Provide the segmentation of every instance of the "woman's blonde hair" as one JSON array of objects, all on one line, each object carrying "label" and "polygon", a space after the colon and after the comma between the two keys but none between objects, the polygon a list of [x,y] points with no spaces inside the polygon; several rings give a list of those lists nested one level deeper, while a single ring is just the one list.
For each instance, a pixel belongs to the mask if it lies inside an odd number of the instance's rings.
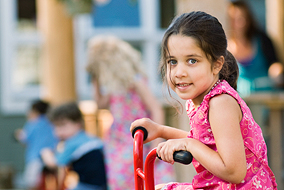
[{"label": "woman's blonde hair", "polygon": [[113,36],[95,36],[89,40],[88,47],[88,63],[86,69],[91,75],[93,79],[97,80],[99,84],[105,88],[108,93],[120,91],[124,91],[129,88],[135,79],[139,75],[146,76],[142,68],[141,54],[128,43]]}]

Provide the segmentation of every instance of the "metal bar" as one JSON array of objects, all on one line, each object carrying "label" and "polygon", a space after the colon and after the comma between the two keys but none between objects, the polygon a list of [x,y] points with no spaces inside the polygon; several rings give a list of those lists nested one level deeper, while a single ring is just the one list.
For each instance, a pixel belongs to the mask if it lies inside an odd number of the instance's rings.
[{"label": "metal bar", "polygon": [[142,130],[138,129],[135,133],[134,138],[133,150],[134,166],[134,172],[135,186],[135,190],[144,190],[144,182],[140,175],[142,176],[143,172],[143,141],[144,133]]},{"label": "metal bar", "polygon": [[155,160],[157,157],[156,152],[156,148],[155,148],[151,150],[148,154],[145,161],[145,186],[146,190],[153,190],[155,189],[154,178],[154,166]]}]

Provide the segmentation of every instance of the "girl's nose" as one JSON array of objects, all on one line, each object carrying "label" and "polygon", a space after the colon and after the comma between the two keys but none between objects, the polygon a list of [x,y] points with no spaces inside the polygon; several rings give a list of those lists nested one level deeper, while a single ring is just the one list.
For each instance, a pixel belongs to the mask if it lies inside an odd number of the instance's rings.
[{"label": "girl's nose", "polygon": [[175,73],[175,77],[177,78],[181,78],[187,76],[186,68],[185,68],[184,64],[181,63],[177,65],[174,70],[176,71],[174,71]]}]

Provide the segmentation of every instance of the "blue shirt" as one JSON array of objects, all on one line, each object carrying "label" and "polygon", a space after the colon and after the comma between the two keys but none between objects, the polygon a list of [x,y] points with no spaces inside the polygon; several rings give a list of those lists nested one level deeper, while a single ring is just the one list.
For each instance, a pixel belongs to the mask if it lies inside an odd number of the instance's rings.
[{"label": "blue shirt", "polygon": [[83,131],[80,131],[75,135],[64,142],[64,147],[62,151],[57,152],[56,156],[57,164],[60,166],[64,166],[68,165],[72,161],[76,160],[89,151],[93,149],[102,149],[103,145],[102,141],[98,138],[91,136],[87,134]]},{"label": "blue shirt", "polygon": [[106,187],[106,175],[104,159],[103,146],[103,142],[99,138],[88,135],[83,131],[81,131],[76,134],[70,138],[65,141],[63,147],[62,151],[56,153],[57,166],[64,166],[68,165],[73,167],[70,167],[79,175],[80,183],[82,183],[102,187]]},{"label": "blue shirt", "polygon": [[269,91],[273,90],[273,84],[268,74],[268,70],[270,65],[269,61],[266,57],[265,54],[266,54],[263,50],[261,46],[261,40],[258,36],[254,40],[254,45],[257,49],[255,55],[249,60],[244,61],[241,63],[239,63],[239,71],[238,88],[238,92],[239,92],[241,96],[247,96],[251,94],[252,93],[259,91]]},{"label": "blue shirt", "polygon": [[26,122],[26,123],[23,128],[23,131],[26,137],[22,142],[26,144],[26,163],[40,158],[40,151],[44,148],[48,148],[55,149],[56,146],[58,142],[58,140],[54,133],[54,129],[53,126],[47,118],[46,116],[42,115],[35,120]]}]

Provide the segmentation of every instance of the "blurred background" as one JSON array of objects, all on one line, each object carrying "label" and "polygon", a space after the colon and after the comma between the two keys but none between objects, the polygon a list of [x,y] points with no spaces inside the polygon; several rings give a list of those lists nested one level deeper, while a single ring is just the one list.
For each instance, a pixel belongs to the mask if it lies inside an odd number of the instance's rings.
[{"label": "blurred background", "polygon": [[[166,121],[168,125],[189,130],[188,120],[186,115],[175,116],[175,109],[168,104],[162,91],[163,85],[158,70],[160,51],[160,43],[165,30],[176,15],[193,10],[201,10],[206,11],[217,17],[224,27],[225,31],[229,34],[230,30],[227,9],[230,0],[101,0],[0,0],[0,189],[21,189],[21,177],[24,167],[24,157],[25,147],[14,140],[13,135],[15,129],[23,126],[26,120],[26,114],[31,101],[38,98],[48,100],[54,105],[65,101],[74,100],[78,101],[86,119],[87,131],[102,137],[104,132],[111,124],[112,118],[107,110],[97,110],[93,99],[94,90],[91,84],[91,79],[86,70],[86,53],[88,39],[98,34],[109,34],[114,35],[130,43],[142,53],[144,67],[146,68],[149,79],[150,88],[163,104],[166,115]],[[276,176],[279,189],[283,189],[283,126],[284,92],[279,87],[276,91],[260,93],[250,93],[243,97],[252,109],[254,116],[263,129],[268,146],[269,163]],[[284,63],[284,0],[245,0],[250,6],[256,19],[262,29],[267,32],[275,47],[280,63]],[[178,181],[189,181],[194,173],[192,166],[182,167],[175,165]],[[269,121],[263,121],[262,115],[258,109],[253,109],[255,105],[265,106],[269,113]],[[192,170],[192,175],[185,176],[181,174],[186,170]]]}]

